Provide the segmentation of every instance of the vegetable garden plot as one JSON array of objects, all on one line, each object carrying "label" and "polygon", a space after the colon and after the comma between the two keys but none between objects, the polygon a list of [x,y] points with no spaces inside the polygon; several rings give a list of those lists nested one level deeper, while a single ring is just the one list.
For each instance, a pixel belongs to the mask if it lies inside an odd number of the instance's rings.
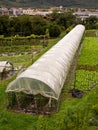
[{"label": "vegetable garden plot", "polygon": [[98,71],[94,71],[82,70],[77,70],[76,74],[76,78],[72,85],[72,87],[76,86],[74,87],[80,90],[87,91],[91,91],[93,89],[98,86]]},{"label": "vegetable garden plot", "polygon": [[78,63],[76,75],[75,79],[76,78],[73,84],[73,88],[74,86],[78,89],[86,91],[91,90],[96,87],[98,86],[98,39],[95,37],[86,37],[84,41],[83,47],[83,51],[82,49],[81,54],[79,58]]},{"label": "vegetable garden plot", "polygon": [[[4,53],[8,53],[10,56],[11,53],[15,53],[18,54],[24,52],[32,52],[32,50],[34,50],[46,47],[48,46],[48,39],[43,37],[41,38],[34,38],[36,39],[30,38],[29,39],[25,37],[16,38],[14,37],[8,37],[10,38],[6,38],[0,39],[0,54]],[[33,47],[34,45],[35,49]]]}]

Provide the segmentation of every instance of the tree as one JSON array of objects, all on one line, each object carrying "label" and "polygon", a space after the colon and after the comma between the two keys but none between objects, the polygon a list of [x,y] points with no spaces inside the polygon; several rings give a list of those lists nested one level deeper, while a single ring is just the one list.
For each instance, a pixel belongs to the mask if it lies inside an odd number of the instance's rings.
[{"label": "tree", "polygon": [[15,26],[17,22],[17,18],[12,17],[12,18],[9,19],[9,24],[8,28],[9,36],[10,36],[15,34]]},{"label": "tree", "polygon": [[65,27],[63,28],[67,28],[67,21],[66,14],[62,13],[63,14],[59,14],[59,17],[56,19],[56,23],[59,25]]},{"label": "tree", "polygon": [[19,16],[18,20],[19,18],[20,28],[20,32],[24,34],[23,35],[27,36],[28,35],[32,34],[32,22],[30,16],[26,15],[21,15],[23,16]]},{"label": "tree", "polygon": [[49,33],[50,37],[58,37],[61,33],[60,27],[56,24],[50,24],[49,29]]},{"label": "tree", "polygon": [[9,23],[8,28],[9,34],[10,36],[13,35],[19,34],[21,26],[20,22],[18,17],[13,17],[9,19]]},{"label": "tree", "polygon": [[33,16],[32,21],[32,33],[38,35],[45,35],[46,30],[47,26],[47,22],[46,21],[43,17],[36,15],[37,16]]},{"label": "tree", "polygon": [[5,35],[5,36],[9,33],[8,30],[9,18],[8,16],[2,15],[4,16],[0,16],[0,35]]},{"label": "tree", "polygon": [[65,29],[72,25],[75,25],[77,21],[76,16],[75,16],[70,12],[66,12],[68,13],[55,13],[51,14],[52,19],[51,17],[52,22],[53,21],[56,21],[57,24],[61,26],[61,27]]},{"label": "tree", "polygon": [[51,21],[56,21],[58,18],[60,14],[56,11],[58,10],[54,10],[53,13],[50,14],[49,17]]},{"label": "tree", "polygon": [[89,16],[91,17],[87,18],[86,19],[84,22],[84,23],[86,27],[86,29],[95,29],[96,27],[96,23],[98,20],[98,18],[95,16]]},{"label": "tree", "polygon": [[77,21],[76,16],[69,12],[66,14],[67,23],[67,27],[71,26],[76,24]]}]

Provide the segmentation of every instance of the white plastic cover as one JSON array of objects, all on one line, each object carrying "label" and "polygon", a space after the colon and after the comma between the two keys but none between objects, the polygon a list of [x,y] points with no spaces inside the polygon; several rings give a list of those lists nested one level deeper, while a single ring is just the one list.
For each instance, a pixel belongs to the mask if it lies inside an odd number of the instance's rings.
[{"label": "white plastic cover", "polygon": [[4,72],[2,71],[7,71],[12,70],[12,64],[7,61],[0,61],[0,73]]},{"label": "white plastic cover", "polygon": [[46,97],[53,98],[57,100],[58,100],[60,94],[65,81],[67,75],[71,64],[76,51],[77,50],[83,36],[85,29],[86,28],[82,25],[78,25],[72,30],[63,38],[54,46],[42,56],[33,64],[23,72],[19,75],[18,75],[16,79],[9,84],[6,90],[6,92],[12,92],[10,91],[19,92],[21,91],[27,94],[32,94],[37,95],[35,94],[40,94]]}]

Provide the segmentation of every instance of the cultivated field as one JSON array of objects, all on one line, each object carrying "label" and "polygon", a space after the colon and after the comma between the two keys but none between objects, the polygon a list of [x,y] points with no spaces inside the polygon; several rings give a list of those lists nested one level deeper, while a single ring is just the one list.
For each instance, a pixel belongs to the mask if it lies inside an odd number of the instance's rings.
[{"label": "cultivated field", "polygon": [[[69,86],[65,85],[62,91],[61,97],[60,100],[60,105],[59,112],[53,114],[48,116],[39,115],[35,115],[22,113],[16,113],[11,110],[8,110],[7,107],[8,97],[6,93],[5,94],[5,90],[9,82],[13,80],[16,77],[14,76],[10,78],[5,81],[0,81],[0,130],[97,130],[98,128],[98,39],[95,37],[85,37],[83,43],[83,47],[81,53],[79,57],[76,74],[76,79],[74,83],[73,81],[72,87],[73,87],[75,83],[75,87],[84,91],[84,94],[82,98],[74,98],[68,91]],[[7,60],[12,61],[15,65],[15,66],[19,65],[23,65],[27,66],[29,65],[36,60],[46,51],[54,44],[60,39],[61,38],[49,41],[49,45],[47,48],[43,48],[40,52],[35,55],[32,61],[32,55],[30,54],[26,55],[14,56],[8,56],[0,57],[0,60]]]}]

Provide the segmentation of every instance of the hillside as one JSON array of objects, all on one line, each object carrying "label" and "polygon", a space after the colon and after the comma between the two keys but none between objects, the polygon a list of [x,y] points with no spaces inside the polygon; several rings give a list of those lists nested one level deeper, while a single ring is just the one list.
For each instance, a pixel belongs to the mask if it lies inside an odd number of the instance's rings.
[{"label": "hillside", "polygon": [[81,7],[85,8],[83,7],[88,8],[98,8],[97,4],[98,6],[98,0],[89,0],[91,1],[87,0],[81,0],[83,1],[77,0],[2,0],[4,1],[0,0],[0,6],[11,7],[31,7],[35,8],[33,7],[38,8],[38,7],[40,8],[44,8],[52,6],[59,6],[61,5],[65,7]]}]

